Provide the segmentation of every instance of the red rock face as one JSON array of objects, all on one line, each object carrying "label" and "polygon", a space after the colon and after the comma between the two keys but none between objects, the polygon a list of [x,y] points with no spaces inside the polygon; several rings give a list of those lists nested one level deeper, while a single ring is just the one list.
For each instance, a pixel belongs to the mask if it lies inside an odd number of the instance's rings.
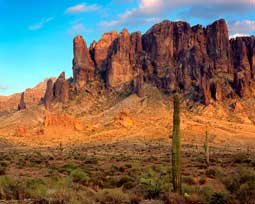
[{"label": "red rock face", "polygon": [[26,105],[24,97],[24,91],[21,95],[21,97],[20,102],[18,106],[18,110],[22,110],[26,109]]},{"label": "red rock face", "polygon": [[[104,34],[98,42],[93,42],[88,50],[86,44],[81,36],[77,36],[74,40],[73,82],[67,85],[66,80],[61,78],[55,83],[54,96],[60,102],[67,101],[68,95],[67,90],[72,90],[74,83],[75,89],[81,91],[88,85],[88,81],[98,80],[105,84],[109,88],[114,90],[125,85],[132,86],[135,93],[142,97],[143,95],[143,82],[150,83],[167,92],[172,93],[177,91],[181,94],[187,94],[195,101],[202,102],[207,105],[214,101],[220,102],[226,98],[234,97],[238,95],[242,97],[252,95],[251,88],[254,83],[255,73],[255,37],[246,37],[229,40],[227,25],[225,21],[221,19],[204,28],[200,25],[191,27],[187,22],[176,22],[164,21],[154,26],[143,35],[138,32],[130,34],[125,28],[121,33],[113,32]],[[65,90],[63,94],[60,90]],[[72,87],[69,89],[68,85]]]},{"label": "red rock face", "polygon": [[124,29],[120,34],[115,42],[114,42],[107,70],[107,82],[108,86],[113,87],[117,87],[121,85],[132,81],[133,79],[133,67],[132,67],[130,59],[131,41],[130,35],[127,30]]},{"label": "red rock face", "polygon": [[207,50],[208,56],[212,59],[215,64],[214,63],[214,68],[215,70],[227,73],[230,72],[230,67],[229,54],[230,56],[229,47],[229,38],[227,25],[225,21],[226,20],[221,19],[208,26],[206,29],[207,45]]},{"label": "red rock face", "polygon": [[51,107],[52,102],[54,98],[53,89],[53,83],[52,79],[49,79],[47,83],[47,86],[44,98],[44,102],[46,109],[50,109]]},{"label": "red rock face", "polygon": [[239,96],[243,97],[251,95],[250,94],[250,90],[252,83],[254,79],[254,59],[255,51],[254,53],[255,45],[255,38],[253,37],[239,37],[235,39],[233,39],[230,41],[232,49],[232,62],[234,69],[234,81],[233,85],[235,89]]},{"label": "red rock face", "polygon": [[69,85],[68,80],[67,82],[65,78],[65,74],[66,73],[62,72],[54,84],[53,88],[53,92],[54,98],[57,102],[61,102],[64,103],[68,102],[69,98]]},{"label": "red rock face", "polygon": [[56,102],[65,103],[69,101],[70,83],[65,79],[65,74],[63,71],[54,83],[51,79],[47,81],[47,86],[45,94],[43,101],[45,106],[47,110],[51,109],[51,106],[53,102]]},{"label": "red rock face", "polygon": [[95,67],[90,55],[89,50],[87,47],[86,43],[82,37],[83,36],[77,35],[79,36],[76,36],[73,43],[74,43],[73,48],[74,55],[73,64],[73,75],[77,91],[83,88],[87,83],[89,81],[95,80],[94,79],[94,77]]},{"label": "red rock face", "polygon": [[94,59],[96,68],[98,72],[101,72],[106,71],[108,60],[112,47],[113,43],[117,38],[118,37],[118,33],[116,31],[109,33],[105,33],[99,41],[98,43],[95,42],[91,44],[90,49],[91,54],[93,59]]}]

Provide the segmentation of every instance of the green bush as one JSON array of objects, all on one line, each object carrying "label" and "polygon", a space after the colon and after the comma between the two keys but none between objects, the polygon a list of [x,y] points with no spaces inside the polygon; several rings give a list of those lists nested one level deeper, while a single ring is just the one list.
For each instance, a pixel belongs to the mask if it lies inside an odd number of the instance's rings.
[{"label": "green bush", "polygon": [[244,152],[238,152],[240,153],[235,153],[237,154],[233,155],[233,161],[236,163],[250,163],[251,161],[251,159],[250,159],[248,154]]},{"label": "green bush", "polygon": [[196,182],[192,176],[186,176],[182,177],[182,182],[189,185],[195,185],[196,183]]},{"label": "green bush", "polygon": [[0,164],[0,176],[3,175],[5,175],[8,167],[9,165],[9,163],[4,161],[1,161]]},{"label": "green bush", "polygon": [[199,180],[199,184],[202,185],[206,184],[206,180],[207,181],[205,176],[202,176]]},{"label": "green bush", "polygon": [[206,170],[206,176],[209,178],[215,179],[216,178],[222,177],[224,174],[222,169],[220,168],[219,168],[213,167],[215,168],[210,168]]},{"label": "green bush", "polygon": [[72,171],[70,175],[71,176],[73,181],[75,182],[82,183],[88,183],[88,182],[90,179],[89,175],[80,169],[76,169]]},{"label": "green bush", "polygon": [[239,191],[237,193],[237,198],[240,200],[241,204],[242,204],[253,203],[248,201],[252,200],[255,201],[255,182],[253,181],[251,181],[241,185]]},{"label": "green bush", "polygon": [[73,171],[78,168],[76,164],[71,163],[67,163],[69,164],[66,164],[62,167],[60,168],[59,172],[64,173],[65,172],[69,174]]},{"label": "green bush", "polygon": [[198,191],[196,190],[198,190],[196,186],[186,185],[188,184],[183,183],[182,186],[184,195],[185,194],[190,195],[196,192]]},{"label": "green bush", "polygon": [[27,198],[36,198],[34,199],[41,198],[45,198],[47,194],[47,189],[48,189],[45,181],[41,179],[30,179],[26,181],[25,192]]},{"label": "green bush", "polygon": [[205,203],[209,202],[209,201],[211,197],[214,193],[213,187],[211,186],[206,186],[199,189],[199,194],[203,199],[205,202]]},{"label": "green bush", "polygon": [[240,168],[239,170],[238,168],[239,180],[241,184],[243,184],[250,181],[254,181],[255,179],[255,172],[252,170],[250,170],[246,168]]},{"label": "green bush", "polygon": [[217,192],[213,194],[212,195],[210,199],[209,204],[226,204],[228,203],[230,199],[228,194],[223,192]]},{"label": "green bush", "polygon": [[0,200],[5,200],[6,198],[17,199],[18,197],[18,192],[17,190],[15,181],[10,178],[11,177],[6,176],[2,176],[1,178],[0,176]]},{"label": "green bush", "polygon": [[224,183],[227,189],[228,190],[232,193],[233,193],[239,190],[240,186],[240,179],[237,174],[236,176],[230,175],[232,176],[229,176],[224,179],[223,178],[223,183]]},{"label": "green bush", "polygon": [[134,178],[127,175],[126,175],[121,178],[120,179],[117,183],[117,187],[122,187],[123,185],[123,187],[128,189],[132,188],[135,184],[135,180]]},{"label": "green bush", "polygon": [[128,195],[129,194],[124,193],[122,189],[118,188],[114,188],[116,189],[106,189],[100,190],[96,193],[95,197],[97,202],[104,203],[113,204],[117,204],[130,203],[130,199]]},{"label": "green bush", "polygon": [[[171,179],[167,179],[165,179],[169,177],[164,176],[160,176],[162,175],[156,172],[151,168],[150,168],[147,173],[143,175],[140,179],[140,183],[144,191],[146,198],[154,199],[159,197],[161,193],[167,189],[169,192],[169,180]],[[166,180],[167,180],[167,184],[166,181]]]}]

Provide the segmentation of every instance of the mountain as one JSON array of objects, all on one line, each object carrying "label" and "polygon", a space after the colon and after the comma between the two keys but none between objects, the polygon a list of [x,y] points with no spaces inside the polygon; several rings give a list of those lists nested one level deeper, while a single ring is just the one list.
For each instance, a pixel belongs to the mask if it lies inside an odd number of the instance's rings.
[{"label": "mountain", "polygon": [[166,93],[171,94],[177,92],[194,101],[208,105],[214,101],[221,101],[228,98],[245,97],[254,96],[255,59],[255,37],[240,37],[229,40],[228,29],[225,20],[221,19],[208,26],[205,28],[200,25],[191,27],[187,22],[177,22],[165,21],[155,25],[144,34],[137,32],[131,34],[124,28],[120,33],[114,32],[104,34],[98,42],[93,42],[88,49],[85,41],[82,36],[75,37],[74,41],[73,78],[66,80],[63,72],[53,85],[50,82],[44,99],[48,107],[51,102],[57,101],[65,103],[72,98],[92,86],[95,81],[102,86],[100,92],[104,89],[118,91],[124,93],[130,93],[135,92],[142,96],[143,83],[150,83]]}]

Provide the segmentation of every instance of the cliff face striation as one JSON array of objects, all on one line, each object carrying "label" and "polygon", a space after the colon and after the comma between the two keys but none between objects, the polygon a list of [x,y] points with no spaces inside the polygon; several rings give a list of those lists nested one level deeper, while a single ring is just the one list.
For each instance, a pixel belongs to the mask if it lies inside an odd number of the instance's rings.
[{"label": "cliff face striation", "polygon": [[240,97],[248,97],[253,95],[253,89],[255,73],[255,37],[240,37],[229,40],[228,29],[225,21],[221,19],[208,26],[205,28],[200,25],[192,26],[185,22],[178,22],[164,21],[155,25],[144,34],[137,32],[131,34],[124,28],[120,33],[114,32],[104,34],[98,42],[94,41],[88,49],[85,41],[81,35],[75,37],[74,41],[73,78],[66,80],[63,72],[55,83],[49,82],[44,100],[47,108],[50,103],[55,101],[65,103],[74,95],[79,93],[85,90],[87,86],[96,81],[100,82],[106,90],[121,90],[121,86],[127,86],[139,96],[143,97],[143,83],[150,83],[162,90],[170,94],[177,92],[186,96],[195,101],[203,103],[207,105],[214,101],[221,101],[227,98]]}]

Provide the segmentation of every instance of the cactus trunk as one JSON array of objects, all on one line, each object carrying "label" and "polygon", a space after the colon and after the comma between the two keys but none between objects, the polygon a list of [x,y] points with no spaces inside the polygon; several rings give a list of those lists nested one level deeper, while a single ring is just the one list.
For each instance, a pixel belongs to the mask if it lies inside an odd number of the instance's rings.
[{"label": "cactus trunk", "polygon": [[209,166],[209,159],[210,161],[209,154],[209,143],[208,145],[209,141],[207,140],[209,140],[208,136],[208,132],[206,129],[205,140],[205,144],[204,144],[206,161],[207,166]]},{"label": "cactus trunk", "polygon": [[181,154],[180,135],[180,100],[178,95],[176,94],[174,97],[174,105],[173,122],[173,126],[172,145],[172,176],[173,188],[174,192],[181,194],[182,193],[181,174]]}]

